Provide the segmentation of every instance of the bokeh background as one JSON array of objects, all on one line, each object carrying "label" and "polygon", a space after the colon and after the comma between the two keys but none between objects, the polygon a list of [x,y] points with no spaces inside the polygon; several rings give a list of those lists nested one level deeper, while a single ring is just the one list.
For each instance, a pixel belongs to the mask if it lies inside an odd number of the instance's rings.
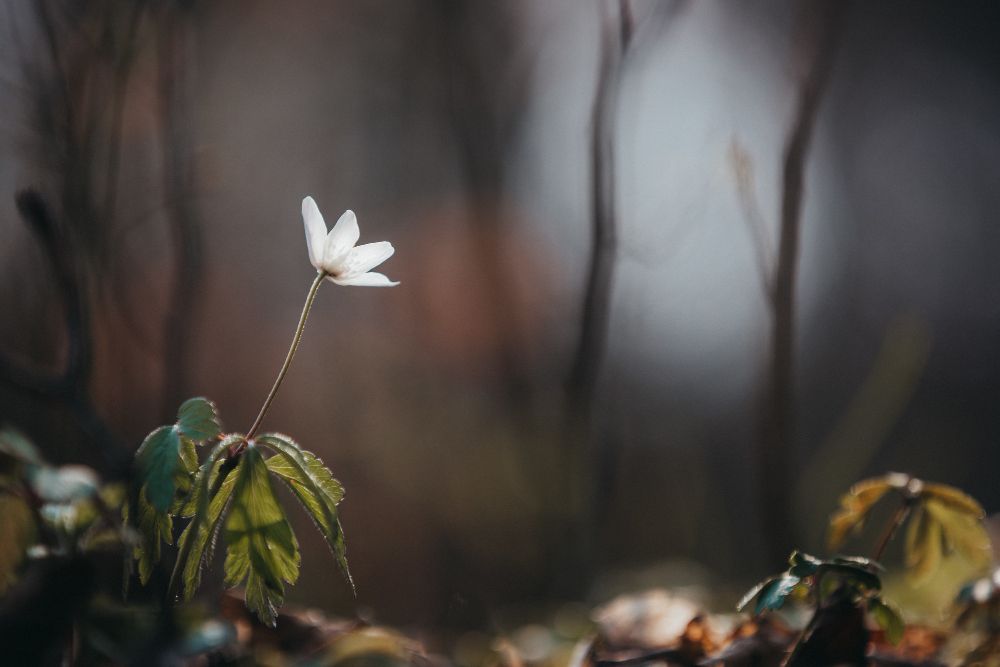
[{"label": "bokeh background", "polygon": [[[301,578],[288,600],[346,614],[362,608],[391,623],[488,627],[505,607],[599,596],[623,583],[743,582],[782,567],[763,527],[759,469],[772,311],[760,279],[777,247],[784,151],[810,55],[830,30],[826,4],[787,0],[652,2],[385,0],[318,2],[4,0],[0,28],[0,420],[26,431],[55,462],[82,462],[114,476],[150,429],[171,419],[181,399],[202,394],[217,401],[228,429],[246,430],[278,369],[311,278],[299,211],[302,196],[313,194],[331,224],[346,207],[357,211],[364,241],[391,240],[398,253],[382,268],[402,285],[391,290],[323,287],[298,356],[266,422],[319,454],[348,489],[342,511],[359,598],[354,602],[305,514],[290,511],[304,554]],[[792,435],[787,453],[788,538],[821,553],[823,525],[840,492],[860,477],[896,469],[961,486],[994,511],[999,510],[1000,354],[1000,6],[992,2],[885,1],[850,5],[842,19],[806,160],[795,318]],[[88,318],[78,327],[67,325],[64,290],[44,249],[16,212],[15,193],[31,186],[50,204]],[[597,173],[610,177],[616,242],[604,256],[611,269],[607,307],[584,344]],[[68,391],[47,392],[37,379],[60,374],[84,340],[86,356]]]}]

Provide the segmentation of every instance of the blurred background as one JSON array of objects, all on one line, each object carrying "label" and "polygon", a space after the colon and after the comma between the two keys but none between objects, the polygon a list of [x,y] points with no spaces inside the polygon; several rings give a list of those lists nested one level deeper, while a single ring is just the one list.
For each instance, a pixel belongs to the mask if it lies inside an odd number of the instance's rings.
[{"label": "blurred background", "polygon": [[[961,486],[994,512],[1000,508],[994,472],[1000,464],[1000,186],[1000,6],[987,0],[958,3],[904,0],[853,4],[779,0],[460,2],[455,0],[298,2],[4,0],[0,26],[0,420],[26,431],[56,462],[81,462],[117,476],[148,430],[172,419],[182,399],[204,394],[218,403],[227,429],[245,431],[274,379],[312,277],[298,208],[304,195],[313,195],[331,225],[346,207],[358,212],[363,242],[390,239],[398,253],[380,269],[403,284],[390,290],[323,286],[295,363],[263,427],[289,434],[323,458],[348,490],[342,513],[359,597],[354,601],[304,513],[289,511],[303,550],[302,578],[287,599],[344,614],[367,608],[385,622],[489,628],[499,608],[563,599],[593,600],[625,582],[739,584],[780,568],[791,545],[822,553],[824,521],[851,482],[892,468]],[[782,219],[799,228],[787,406],[775,388],[775,299]],[[51,235],[25,224],[14,198],[25,187],[39,192],[53,215]],[[805,140],[801,215],[786,203],[797,169],[788,149],[796,135]]]}]

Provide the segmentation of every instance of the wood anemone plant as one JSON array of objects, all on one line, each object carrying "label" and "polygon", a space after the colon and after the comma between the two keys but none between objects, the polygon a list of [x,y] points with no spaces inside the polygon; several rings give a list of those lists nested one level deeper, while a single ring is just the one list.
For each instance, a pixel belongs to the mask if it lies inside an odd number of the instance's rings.
[{"label": "wood anemone plant", "polygon": [[[190,599],[199,587],[202,569],[211,561],[217,537],[222,532],[226,542],[225,582],[228,587],[245,585],[246,605],[265,623],[274,626],[287,584],[294,584],[299,574],[300,555],[297,541],[273,489],[272,476],[285,483],[319,529],[353,591],[353,585],[346,558],[346,544],[336,508],[345,494],[341,485],[317,456],[301,448],[291,437],[278,433],[257,433],[298,348],[311,307],[322,282],[358,286],[391,286],[399,284],[372,270],[395,252],[387,241],[358,246],[359,230],[355,214],[347,210],[329,232],[314,200],[307,196],[301,204],[310,261],[317,270],[286,357],[256,419],[246,433],[224,433],[214,404],[206,398],[192,398],[181,405],[175,423],[151,431],[137,451],[138,483],[129,504],[123,509],[126,524],[135,526],[141,536],[127,559],[126,587],[130,578],[133,560],[138,564],[139,579],[145,586],[161,556],[161,543],[174,544],[174,519],[190,519],[177,541],[178,552],[168,586],[167,600]],[[198,447],[210,447],[208,455],[199,463]]]},{"label": "wood anemone plant", "polygon": [[957,552],[975,565],[985,568],[991,558],[991,544],[982,522],[985,513],[979,503],[959,490],[946,485],[926,482],[899,472],[857,482],[842,498],[829,523],[829,548],[838,550],[849,536],[861,530],[875,504],[892,493],[898,497],[899,504],[888,520],[870,558],[838,556],[826,561],[797,551],[791,554],[788,570],[763,581],[749,591],[737,605],[740,611],[755,601],[753,609],[755,615],[778,610],[790,599],[809,602],[814,613],[793,644],[782,663],[785,667],[820,664],[864,664],[869,635],[866,621],[869,617],[884,631],[886,639],[895,645],[902,637],[906,628],[901,616],[881,595],[880,561],[893,537],[908,520],[904,548],[906,569],[912,583],[923,583],[936,571],[944,555]]},{"label": "wood anemone plant", "polygon": [[833,551],[838,550],[850,535],[860,532],[875,504],[889,495],[895,495],[899,504],[885,527],[873,553],[873,560],[880,561],[890,541],[908,519],[904,548],[905,565],[912,584],[922,584],[932,576],[946,555],[958,553],[975,566],[985,568],[991,560],[990,540],[982,522],[985,512],[977,501],[956,488],[943,484],[927,482],[905,474],[892,472],[883,476],[864,480],[854,485],[840,500],[840,506],[830,519],[827,545]]}]

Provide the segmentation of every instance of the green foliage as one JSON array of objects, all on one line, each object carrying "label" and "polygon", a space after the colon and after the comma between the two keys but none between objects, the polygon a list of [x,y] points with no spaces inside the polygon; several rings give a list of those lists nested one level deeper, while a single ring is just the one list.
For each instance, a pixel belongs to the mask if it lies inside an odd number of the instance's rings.
[{"label": "green foliage", "polygon": [[0,495],[0,564],[0,595],[16,580],[17,571],[24,559],[28,548],[34,542],[35,527],[33,514],[27,504],[20,498],[9,495]]},{"label": "green foliage", "polygon": [[868,609],[872,617],[885,634],[886,639],[892,644],[898,644],[902,638],[905,630],[905,624],[900,614],[896,608],[884,601],[881,597],[875,596],[870,599],[868,603]]},{"label": "green foliage", "polygon": [[[148,435],[136,453],[144,488],[143,493],[158,512],[166,512],[174,501],[174,497],[179,485],[183,486],[183,474],[193,471],[197,466],[197,456],[193,445],[218,437],[221,430],[214,404],[205,398],[193,398],[183,403],[178,412],[178,420],[173,425],[159,427]],[[178,472],[183,473],[178,481]]]},{"label": "green foliage", "polygon": [[[179,547],[186,556],[183,563],[178,560],[177,566],[182,568],[181,573],[183,577],[183,599],[190,600],[200,584],[201,572],[205,564],[211,560],[215,538],[218,532],[223,512],[230,500],[238,475],[228,473],[219,486],[217,493],[213,496],[201,521],[192,521],[180,536]],[[218,476],[223,465],[221,461],[212,463],[210,476],[205,478],[214,481]]]},{"label": "green foliage", "polygon": [[898,517],[892,520],[901,522],[909,515],[904,547],[905,561],[909,576],[914,583],[923,583],[936,571],[945,555],[956,551],[975,566],[984,567],[990,562],[990,541],[982,523],[985,513],[977,501],[961,491],[946,485],[928,482],[900,473],[890,473],[885,476],[862,481],[852,487],[840,500],[840,507],[831,517],[829,527],[829,545],[831,549],[838,549],[849,535],[860,531],[872,507],[890,492],[896,492],[902,503]]},{"label": "green foliage", "polygon": [[244,451],[236,472],[237,479],[233,490],[230,512],[225,524],[227,551],[225,563],[225,581],[227,586],[236,586],[246,581],[246,605],[266,624],[275,625],[277,612],[284,599],[284,583],[294,583],[298,576],[300,558],[296,539],[280,505],[275,497],[265,462],[258,449],[251,444]]},{"label": "green foliage", "polygon": [[215,404],[211,401],[203,397],[197,397],[185,401],[179,408],[176,426],[183,437],[193,442],[198,443],[213,439],[221,434],[221,426]]},{"label": "green foliage", "polygon": [[828,560],[823,560],[796,550],[789,558],[789,569],[758,584],[745,594],[738,604],[736,609],[741,610],[756,598],[754,614],[780,609],[788,599],[800,593],[809,594],[819,604],[834,596],[847,596],[853,599],[867,598],[881,589],[881,581],[878,573],[879,565],[867,559],[838,557]]},{"label": "green foliage", "polygon": [[276,455],[267,460],[267,467],[284,481],[306,510],[323,535],[345,577],[353,590],[354,586],[346,558],[346,544],[337,513],[337,506],[344,496],[343,488],[319,458],[310,452],[303,450],[289,437],[278,434],[266,434],[256,438],[259,443],[275,451]]}]

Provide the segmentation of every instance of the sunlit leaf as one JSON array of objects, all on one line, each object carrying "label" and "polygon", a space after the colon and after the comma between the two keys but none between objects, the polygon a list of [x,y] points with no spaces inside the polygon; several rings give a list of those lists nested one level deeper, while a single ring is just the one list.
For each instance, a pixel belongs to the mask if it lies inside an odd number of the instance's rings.
[{"label": "sunlit leaf", "polygon": [[[133,558],[137,562],[140,580],[143,585],[147,584],[151,576],[155,566],[161,559],[161,542],[173,544],[172,523],[171,516],[164,512],[160,512],[147,501],[145,493],[140,493],[137,498],[136,503],[138,515],[136,525],[139,530],[139,540],[133,549]],[[123,511],[126,523],[128,523],[128,505],[125,503]]]},{"label": "sunlit leaf", "polygon": [[908,574],[915,584],[923,583],[933,574],[940,564],[942,553],[942,535],[941,524],[930,516],[923,506],[919,506],[916,510],[907,528],[904,551],[906,565],[909,570]]},{"label": "sunlit leaf", "polygon": [[177,426],[182,436],[198,443],[217,437],[221,432],[221,427],[216,408],[213,402],[202,396],[185,401],[179,408]]},{"label": "sunlit leaf", "polygon": [[235,473],[236,479],[225,527],[227,550],[225,565],[225,582],[228,587],[237,586],[245,581],[247,606],[263,623],[274,626],[277,612],[284,599],[284,583],[294,583],[298,578],[300,558],[296,539],[272,488],[266,464],[258,449],[252,444],[245,449]]},{"label": "sunlit leaf", "polygon": [[274,450],[277,454],[267,460],[267,468],[282,478],[319,528],[352,589],[354,585],[347,563],[345,538],[337,513],[337,505],[344,496],[343,488],[319,458],[310,452],[301,449],[291,438],[278,434],[267,434],[258,437],[257,442]]},{"label": "sunlit leaf", "polygon": [[873,597],[869,602],[869,610],[878,626],[884,631],[886,639],[893,645],[898,644],[902,638],[905,631],[905,624],[899,612],[892,606],[879,597]]},{"label": "sunlit leaf", "polygon": [[0,594],[4,593],[16,578],[18,568],[24,559],[28,548],[32,544],[36,530],[33,515],[29,507],[21,498],[5,494],[0,496]]},{"label": "sunlit leaf", "polygon": [[975,499],[956,488],[947,485],[935,483],[925,483],[923,493],[926,498],[938,501],[952,510],[969,515],[977,519],[985,518],[985,513],[982,507]]},{"label": "sunlit leaf", "polygon": [[[187,556],[183,566],[183,599],[190,601],[200,584],[202,571],[211,560],[220,525],[225,509],[231,498],[237,477],[236,472],[230,472],[220,485],[217,492],[208,504],[206,516],[200,521],[192,521],[182,533],[178,543],[180,550],[187,550]],[[223,464],[222,460],[214,463],[212,478],[213,482]],[[186,546],[187,540],[193,540],[190,546]],[[193,530],[197,530],[197,535],[192,538]]]},{"label": "sunlit leaf", "polygon": [[887,492],[894,488],[893,484],[885,477],[865,479],[854,485],[840,498],[840,508],[831,516],[828,535],[828,545],[831,550],[837,550],[851,533],[861,529],[870,510]]},{"label": "sunlit leaf", "polygon": [[745,593],[736,606],[737,611],[741,612],[764,588],[776,580],[776,578],[769,578],[758,583]]},{"label": "sunlit leaf", "polygon": [[136,454],[145,488],[145,495],[153,507],[164,512],[169,508],[174,498],[175,486],[175,475],[180,459],[180,438],[178,430],[175,426],[163,426],[150,433],[140,447]]},{"label": "sunlit leaf", "polygon": [[978,515],[968,512],[966,508],[958,509],[958,505],[947,505],[936,498],[924,501],[924,510],[940,524],[945,542],[949,550],[957,551],[972,564],[981,567],[988,565],[992,555],[990,538]]}]

